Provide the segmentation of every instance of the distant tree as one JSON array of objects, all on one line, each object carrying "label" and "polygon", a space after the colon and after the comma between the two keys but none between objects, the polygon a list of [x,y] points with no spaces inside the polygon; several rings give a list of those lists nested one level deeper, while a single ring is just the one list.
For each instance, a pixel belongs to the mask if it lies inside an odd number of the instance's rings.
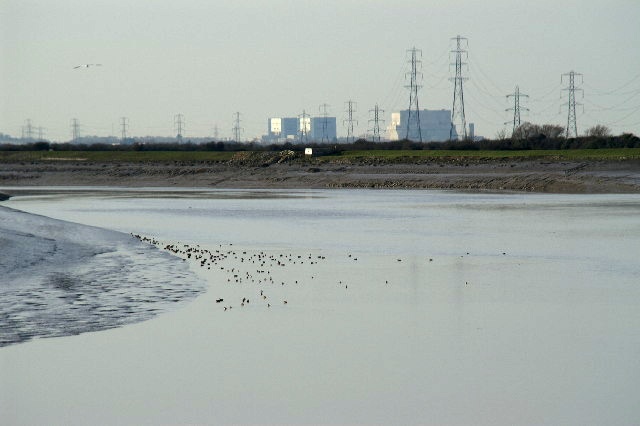
[{"label": "distant tree", "polygon": [[549,124],[545,124],[541,126],[540,127],[540,133],[544,135],[546,137],[551,139],[555,139],[559,137],[563,134],[565,128],[559,125]]},{"label": "distant tree", "polygon": [[546,138],[553,139],[560,137],[564,130],[562,126],[551,124],[538,125],[528,122],[523,123],[515,129],[512,135],[512,139],[518,140],[529,139],[542,139]]},{"label": "distant tree", "polygon": [[513,130],[511,138],[515,140],[522,140],[532,138],[537,136],[541,134],[540,126],[533,124],[529,122],[524,122],[517,127]]},{"label": "distant tree", "polygon": [[498,140],[505,140],[507,137],[507,132],[504,128],[496,132],[495,139]]},{"label": "distant tree", "polygon": [[47,142],[37,142],[33,144],[33,149],[36,150],[40,151],[45,150],[49,150],[50,148],[50,144]]},{"label": "distant tree", "polygon": [[599,124],[598,124],[586,130],[585,135],[589,137],[606,137],[611,136],[611,132],[609,128],[606,126]]}]

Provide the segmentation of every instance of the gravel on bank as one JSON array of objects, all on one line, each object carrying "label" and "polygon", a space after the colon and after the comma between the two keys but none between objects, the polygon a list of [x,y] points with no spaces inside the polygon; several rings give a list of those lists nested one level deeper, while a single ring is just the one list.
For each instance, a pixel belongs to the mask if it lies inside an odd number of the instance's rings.
[{"label": "gravel on bank", "polygon": [[[75,186],[82,185],[140,187],[198,187],[228,189],[376,188],[469,190],[476,191],[515,191],[561,193],[640,193],[640,160],[618,161],[551,161],[547,159],[515,159],[457,158],[386,161],[382,159],[339,159],[328,161],[316,158],[303,159],[273,158],[245,155],[230,161],[221,162],[203,161],[129,162],[50,161],[20,162],[4,162],[0,164],[0,187],[45,186]],[[3,189],[7,196],[12,192],[7,189]]]}]

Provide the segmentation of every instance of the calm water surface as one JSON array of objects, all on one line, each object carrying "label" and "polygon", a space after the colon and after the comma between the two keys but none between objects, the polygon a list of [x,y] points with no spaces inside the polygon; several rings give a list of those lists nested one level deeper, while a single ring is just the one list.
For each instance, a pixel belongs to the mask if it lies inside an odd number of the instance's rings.
[{"label": "calm water surface", "polygon": [[[227,260],[225,266],[243,274],[255,274],[257,269],[268,269],[275,283],[267,285],[246,280],[239,285],[230,284],[229,270],[202,271],[210,283],[206,309],[225,315],[203,328],[209,332],[217,324],[227,324],[207,353],[216,365],[176,366],[187,386],[181,388],[196,420],[215,414],[220,421],[425,423],[451,424],[633,424],[640,416],[640,397],[636,390],[640,377],[640,196],[632,195],[473,194],[423,191],[378,191],[344,190],[316,191],[139,191],[111,190],[32,194],[7,201],[10,207],[70,221],[156,237],[160,240],[234,251],[238,256]],[[249,256],[260,254],[291,256],[286,268],[249,264]],[[141,376],[135,390],[142,394],[156,382],[154,376]],[[233,316],[211,301],[223,297],[226,305],[234,305]],[[238,311],[241,298],[252,298],[251,309]],[[269,294],[272,309],[257,297],[262,288]],[[175,409],[159,420],[184,420]],[[184,308],[184,318],[195,318],[197,310]],[[214,377],[222,384],[220,389],[210,387]],[[303,260],[324,258],[313,265]],[[242,410],[246,403],[255,409]]]}]

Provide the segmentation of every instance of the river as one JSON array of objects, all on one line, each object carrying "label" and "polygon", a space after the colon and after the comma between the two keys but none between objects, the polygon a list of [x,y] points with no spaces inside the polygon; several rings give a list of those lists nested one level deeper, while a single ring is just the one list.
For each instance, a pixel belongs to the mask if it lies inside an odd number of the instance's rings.
[{"label": "river", "polygon": [[[233,423],[522,424],[633,424],[640,416],[640,397],[636,391],[640,376],[640,195],[477,194],[440,191],[332,190],[262,191],[95,188],[50,188],[27,192],[2,203],[8,207],[61,220],[156,238],[158,247],[179,246],[197,279],[206,281],[209,290],[187,305],[140,323],[81,335],[37,340],[0,349],[0,365],[4,369],[0,397],[4,417],[16,423],[82,424]],[[186,247],[193,248],[193,257],[187,258]],[[194,258],[206,252],[207,261]]]}]

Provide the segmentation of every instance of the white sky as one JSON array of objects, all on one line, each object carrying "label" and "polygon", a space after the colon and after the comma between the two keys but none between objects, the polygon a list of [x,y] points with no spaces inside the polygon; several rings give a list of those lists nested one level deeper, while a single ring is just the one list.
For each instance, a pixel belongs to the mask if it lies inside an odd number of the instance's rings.
[{"label": "white sky", "polygon": [[[366,132],[370,109],[378,102],[390,122],[390,112],[408,108],[408,95],[403,75],[408,69],[406,50],[414,46],[423,50],[424,87],[419,94],[421,108],[450,109],[453,97],[448,52],[452,47],[450,38],[458,34],[470,39],[465,101],[467,121],[476,123],[476,134],[492,137],[510,118],[506,96],[517,86],[531,98],[524,105],[532,111],[522,120],[566,125],[566,108],[559,114],[561,99],[560,74],[574,70],[584,75],[584,114],[578,109],[578,132],[598,123],[608,124],[616,134],[627,130],[640,135],[640,0],[413,0],[235,1],[159,0],[0,0],[0,132],[19,136],[26,119],[45,128],[45,137],[66,142],[71,136],[71,117],[80,120],[82,135],[120,135],[119,117],[128,116],[130,136],[175,135],[173,117],[180,112],[185,118],[184,137],[211,136],[216,124],[221,137],[232,137],[233,113],[240,111],[245,140],[266,133],[268,117],[301,115],[303,109],[317,116],[320,103],[330,104],[330,115],[338,116],[338,134],[343,135],[344,102],[351,99],[357,102],[358,135]],[[103,67],[73,70],[73,65],[101,62]]]}]

